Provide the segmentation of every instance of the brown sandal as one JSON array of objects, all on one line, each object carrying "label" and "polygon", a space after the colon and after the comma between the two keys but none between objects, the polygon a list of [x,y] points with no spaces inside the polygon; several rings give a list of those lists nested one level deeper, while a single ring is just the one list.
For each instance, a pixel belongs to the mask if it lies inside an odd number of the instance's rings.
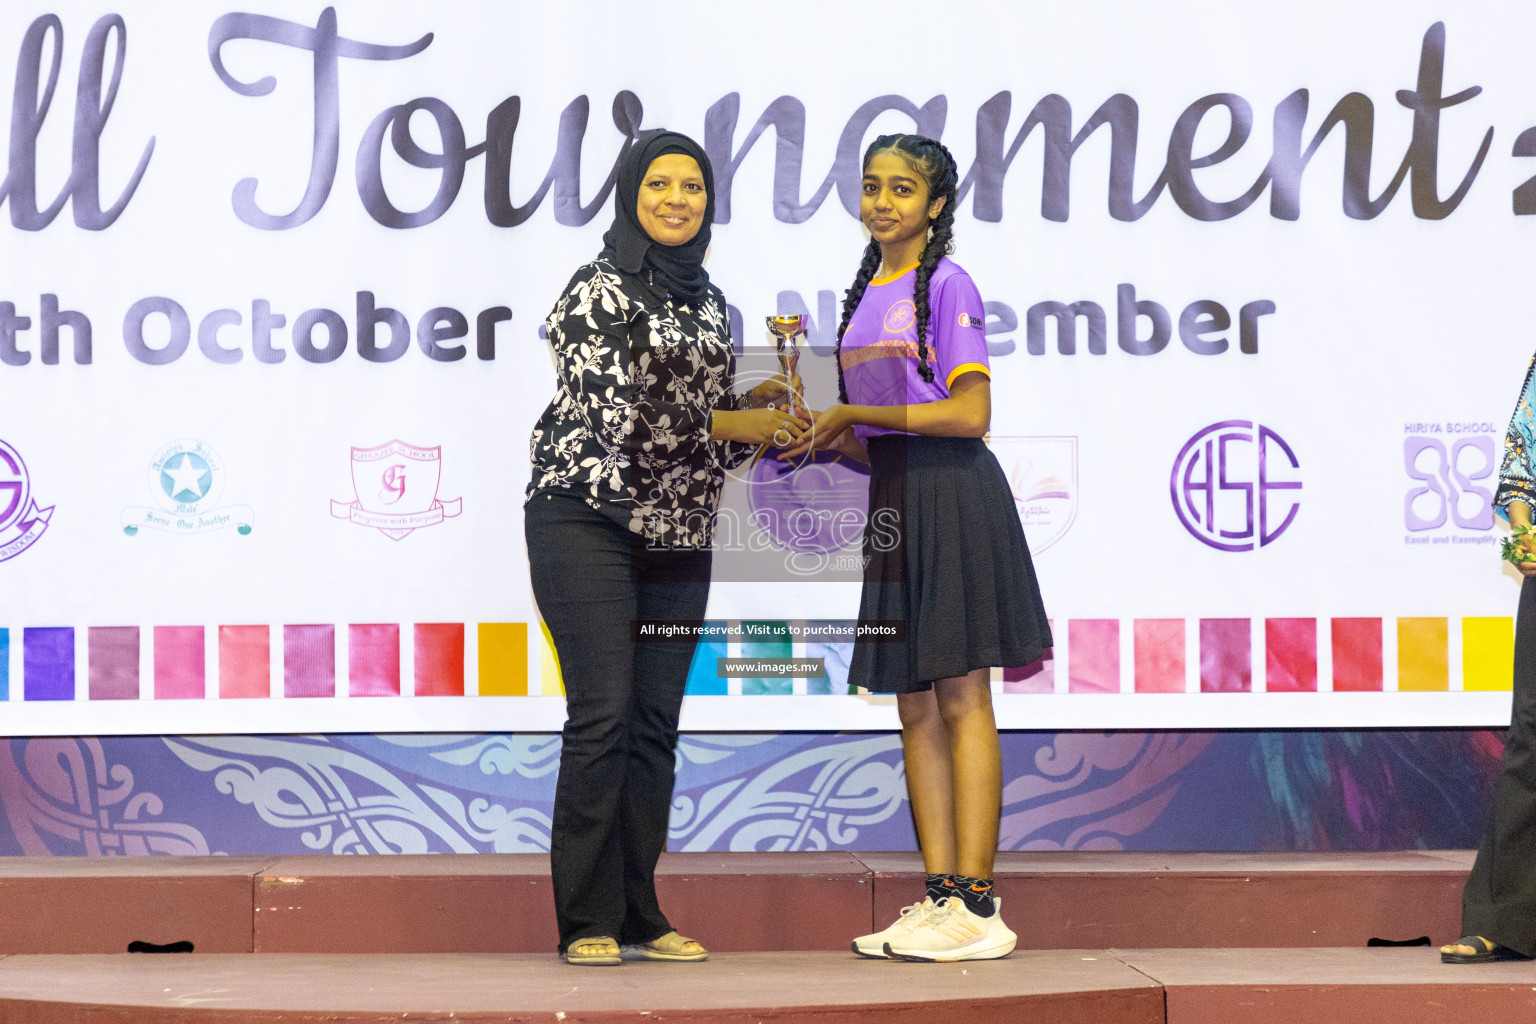
[{"label": "brown sandal", "polygon": [[644,944],[623,947],[625,954],[637,959],[677,962],[694,962],[706,960],[709,954],[705,948],[695,940],[682,936],[674,930]]}]

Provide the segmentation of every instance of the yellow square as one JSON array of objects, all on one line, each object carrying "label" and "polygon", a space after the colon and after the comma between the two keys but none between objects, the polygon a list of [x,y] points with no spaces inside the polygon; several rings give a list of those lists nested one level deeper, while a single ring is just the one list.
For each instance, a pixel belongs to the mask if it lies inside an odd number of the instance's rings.
[{"label": "yellow square", "polygon": [[1462,619],[1463,639],[1463,688],[1468,691],[1512,690],[1514,644],[1514,620],[1510,617],[1466,617]]},{"label": "yellow square", "polygon": [[1442,618],[1398,618],[1398,690],[1403,691],[1448,691],[1448,619]]},{"label": "yellow square", "polygon": [[541,683],[540,692],[544,695],[564,695],[565,691],[559,664],[558,654],[552,641],[552,637],[546,624],[541,621],[540,625],[543,641],[541,652]]},{"label": "yellow square", "polygon": [[483,696],[496,696],[527,695],[529,691],[528,666],[528,627],[526,623],[479,623],[478,629],[479,671],[479,694]]}]

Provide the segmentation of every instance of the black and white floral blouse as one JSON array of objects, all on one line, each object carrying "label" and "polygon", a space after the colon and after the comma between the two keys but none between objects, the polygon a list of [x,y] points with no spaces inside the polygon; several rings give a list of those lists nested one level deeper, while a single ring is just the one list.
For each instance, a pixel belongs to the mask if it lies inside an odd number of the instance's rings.
[{"label": "black and white floral blouse", "polygon": [[545,323],[557,363],[558,392],[535,426],[531,440],[532,477],[526,497],[567,488],[601,511],[628,510],[628,528],[660,546],[709,547],[726,469],[744,463],[756,449],[752,444],[709,441],[711,411],[747,408],[745,397],[733,393],[734,359],[724,298],[716,287],[697,308],[674,303],[600,257],[578,270]]}]

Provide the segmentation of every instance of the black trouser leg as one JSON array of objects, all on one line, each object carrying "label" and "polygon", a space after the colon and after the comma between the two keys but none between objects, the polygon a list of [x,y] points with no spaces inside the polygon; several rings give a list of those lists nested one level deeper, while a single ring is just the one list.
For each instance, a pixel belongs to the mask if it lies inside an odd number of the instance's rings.
[{"label": "black trouser leg", "polygon": [[[634,668],[635,687],[631,708],[627,770],[624,781],[620,835],[623,848],[626,912],[621,943],[646,943],[672,930],[657,903],[654,874],[659,854],[665,849],[674,783],[678,717],[695,643],[643,643],[636,646]],[[653,581],[641,584],[638,618],[702,622],[707,601],[708,579],[709,553],[670,559],[676,564],[662,568],[661,574],[646,573]],[[696,579],[668,579],[681,572]]]},{"label": "black trouser leg", "polygon": [[536,496],[527,506],[525,520],[533,590],[558,655],[567,696],[567,712],[553,814],[551,854],[552,874],[561,951],[574,939],[616,934],[623,920],[623,882],[616,830],[620,791],[627,753],[624,725],[628,721],[632,658],[628,626],[636,605],[627,540],[585,504],[569,498]]},{"label": "black trouser leg", "polygon": [[630,624],[639,617],[701,618],[708,591],[709,552],[648,552],[632,546],[631,535],[599,513],[571,497],[535,497],[525,513],[532,585],[558,654],[568,702],[553,817],[551,855],[560,949],[581,938],[608,935],[625,942],[649,941],[671,929],[658,907],[654,887],[654,866],[665,843],[673,783],[677,717],[694,644],[634,644]]},{"label": "black trouser leg", "polygon": [[1462,930],[1464,935],[1479,935],[1527,955],[1536,955],[1536,578],[1527,578],[1522,585],[1516,623],[1512,716],[1493,807],[1475,862],[1464,889]]}]

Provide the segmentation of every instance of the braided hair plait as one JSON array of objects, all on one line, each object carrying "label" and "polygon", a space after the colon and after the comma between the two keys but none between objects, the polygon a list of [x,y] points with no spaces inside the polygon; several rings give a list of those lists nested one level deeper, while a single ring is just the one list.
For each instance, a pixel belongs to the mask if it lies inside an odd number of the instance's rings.
[{"label": "braided hair plait", "polygon": [[938,141],[917,135],[882,136],[871,147],[865,158],[866,167],[875,153],[888,150],[897,152],[923,177],[928,186],[930,203],[943,197],[945,205],[931,223],[928,240],[923,250],[914,280],[914,304],[920,375],[925,382],[933,382],[934,372],[928,358],[927,331],[930,319],[929,284],[933,271],[944,256],[953,252],[953,232],[958,182],[958,167],[950,151]]},{"label": "braided hair plait", "polygon": [[874,278],[881,264],[882,252],[878,242],[871,238],[863,255],[858,272],[851,287],[846,291],[834,354],[837,366],[839,401],[848,405],[848,399],[840,355],[843,337],[870,281]]},{"label": "braided hair plait", "polygon": [[920,376],[925,382],[933,383],[934,371],[928,360],[927,331],[930,317],[929,282],[934,269],[943,257],[953,252],[953,193],[932,224],[929,239],[923,251],[914,279],[914,299]]}]

